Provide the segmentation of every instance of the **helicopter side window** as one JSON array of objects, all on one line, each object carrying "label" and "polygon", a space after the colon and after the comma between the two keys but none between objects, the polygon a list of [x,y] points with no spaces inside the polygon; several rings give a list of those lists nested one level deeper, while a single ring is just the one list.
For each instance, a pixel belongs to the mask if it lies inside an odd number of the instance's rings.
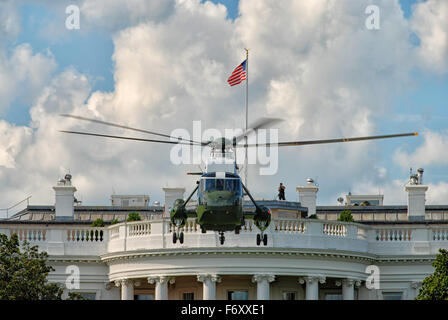
[{"label": "helicopter side window", "polygon": [[220,191],[224,190],[224,179],[216,179],[216,190],[220,190]]}]

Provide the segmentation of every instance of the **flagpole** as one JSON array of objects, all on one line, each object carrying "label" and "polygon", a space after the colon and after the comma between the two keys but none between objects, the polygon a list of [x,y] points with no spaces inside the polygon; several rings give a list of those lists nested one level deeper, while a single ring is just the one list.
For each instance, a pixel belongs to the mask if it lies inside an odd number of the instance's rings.
[{"label": "flagpole", "polygon": [[[248,77],[249,71],[249,64],[248,60],[249,56],[249,50],[245,48],[246,54],[246,108],[245,127],[245,131],[247,134],[248,126],[248,87],[249,75]],[[247,135],[245,137],[245,146],[246,144],[245,151],[245,167],[244,165],[245,171],[245,184],[248,189],[248,152],[247,154],[248,149],[247,144],[248,144]]]}]

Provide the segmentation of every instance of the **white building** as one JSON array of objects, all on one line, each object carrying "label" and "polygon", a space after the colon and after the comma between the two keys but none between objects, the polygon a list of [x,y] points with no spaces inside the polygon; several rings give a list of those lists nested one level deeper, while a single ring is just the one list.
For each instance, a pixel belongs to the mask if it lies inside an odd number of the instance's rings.
[{"label": "white building", "polygon": [[[382,198],[368,197],[363,199],[380,200],[376,205],[360,205],[316,206],[318,189],[310,178],[304,186],[297,187],[299,202],[285,201],[259,201],[271,209],[273,221],[267,231],[269,241],[267,246],[256,246],[256,228],[249,219],[239,234],[227,233],[225,245],[219,245],[218,235],[212,231],[203,234],[194,220],[189,221],[184,229],[185,237],[184,244],[173,244],[170,221],[164,214],[164,207],[145,204],[140,207],[112,206],[99,207],[74,205],[75,188],[69,179],[61,179],[54,188],[56,197],[54,206],[30,206],[8,219],[0,220],[0,232],[9,235],[16,232],[21,240],[27,240],[49,254],[50,263],[55,269],[49,280],[65,284],[71,270],[79,268],[81,284],[71,290],[96,299],[311,299],[414,299],[423,279],[433,272],[432,262],[440,248],[448,248],[448,206],[425,206],[425,193],[428,187],[422,184],[422,180],[412,180],[403,191],[408,193],[408,206],[382,206]],[[165,206],[170,207],[172,199],[184,193],[183,188],[166,188]],[[356,223],[338,222],[337,216],[344,209],[350,209]],[[100,228],[91,228],[91,222],[100,217],[107,223],[117,218],[120,223]],[[126,215],[135,210],[141,214],[143,221],[125,223]],[[371,270],[378,271],[379,281],[371,283]],[[319,219],[306,218],[315,212]],[[352,195],[351,200],[360,200]],[[247,210],[252,206],[247,202]]]}]

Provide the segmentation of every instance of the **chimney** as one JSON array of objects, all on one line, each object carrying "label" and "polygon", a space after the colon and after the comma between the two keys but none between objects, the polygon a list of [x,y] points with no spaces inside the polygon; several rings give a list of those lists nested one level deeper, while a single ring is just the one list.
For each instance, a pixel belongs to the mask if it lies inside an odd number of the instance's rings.
[{"label": "chimney", "polygon": [[420,221],[425,220],[425,194],[428,189],[428,185],[423,185],[423,174],[424,170],[420,168],[416,171],[418,172],[416,175],[412,174],[412,168],[411,171],[409,183],[405,187],[406,192],[408,192],[408,209],[407,207],[408,220],[415,221]]},{"label": "chimney", "polygon": [[179,188],[181,187],[176,188],[172,188],[167,187],[162,189],[165,193],[165,212],[164,217],[169,217],[170,216],[170,212],[172,208],[175,201],[175,200],[184,198],[185,188]]},{"label": "chimney", "polygon": [[66,174],[64,178],[59,180],[56,186],[52,187],[55,191],[55,219],[59,221],[72,221],[74,218],[74,200],[75,202],[74,194],[77,189],[71,184],[71,180],[72,176],[70,174]]},{"label": "chimney", "polygon": [[316,214],[316,200],[317,196],[318,188],[315,184],[313,179],[309,178],[307,180],[306,186],[299,186],[295,189],[298,193],[299,201],[303,207],[307,207],[308,209],[308,216],[313,215],[311,214]]}]

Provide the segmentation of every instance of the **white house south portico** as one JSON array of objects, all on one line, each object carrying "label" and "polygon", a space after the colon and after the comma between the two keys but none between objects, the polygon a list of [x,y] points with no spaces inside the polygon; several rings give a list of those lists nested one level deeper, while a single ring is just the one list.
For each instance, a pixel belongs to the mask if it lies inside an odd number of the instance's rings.
[{"label": "white house south portico", "polygon": [[[258,201],[272,210],[272,221],[266,232],[270,239],[267,246],[257,246],[255,239],[257,230],[250,219],[246,221],[239,234],[227,233],[225,243],[221,246],[217,233],[209,231],[203,234],[194,219],[189,219],[183,230],[185,237],[183,244],[172,242],[172,226],[162,205],[149,206],[149,196],[137,196],[147,201],[134,200],[127,194],[124,199],[130,203],[142,203],[138,206],[124,206],[119,198],[114,196],[115,205],[98,207],[75,205],[73,200],[76,189],[72,184],[71,176],[60,180],[55,188],[55,206],[29,206],[10,218],[0,221],[0,232],[10,235],[17,232],[20,241],[27,240],[49,254],[49,261],[55,268],[48,280],[65,283],[67,267],[76,265],[80,272],[80,287],[72,290],[95,299],[154,299],[159,300],[188,299],[220,300],[233,299],[279,299],[310,300],[333,299],[414,299],[424,278],[433,272],[432,262],[439,248],[448,248],[448,206],[427,206],[422,195],[428,187],[419,183],[423,180],[414,179],[404,188],[409,197],[408,206],[386,206],[379,202],[372,205],[365,204],[376,197],[352,196],[348,199],[354,203],[335,206],[317,206],[316,202],[318,189],[310,178],[304,186],[297,187],[299,198],[304,202],[265,200]],[[166,188],[165,207],[169,207],[174,198],[183,197],[183,188]],[[379,271],[379,288],[369,287],[372,265]],[[350,210],[356,222],[336,221],[341,210]],[[99,217],[107,223],[115,219],[118,223],[92,228],[91,223]],[[130,212],[139,212],[142,221],[125,222]],[[318,219],[307,218],[309,208],[314,211]],[[245,207],[250,209],[250,203],[245,203]]]}]

